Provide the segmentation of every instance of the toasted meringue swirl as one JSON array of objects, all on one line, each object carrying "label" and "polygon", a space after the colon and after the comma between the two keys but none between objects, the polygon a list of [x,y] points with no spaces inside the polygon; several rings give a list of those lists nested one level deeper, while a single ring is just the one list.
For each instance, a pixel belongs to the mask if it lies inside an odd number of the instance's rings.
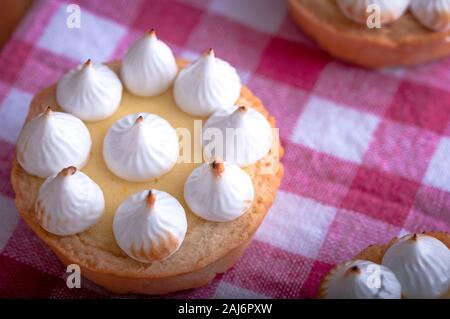
[{"label": "toasted meringue swirl", "polygon": [[59,173],[47,178],[40,188],[36,205],[37,219],[41,226],[49,232],[58,235],[71,235],[82,232],[96,223],[103,213],[105,205],[103,193],[99,186],[85,174],[72,166],[64,169]]},{"label": "toasted meringue swirl", "polygon": [[89,131],[83,122],[74,116],[66,113],[52,111],[48,108],[46,112],[39,114],[25,125],[18,139],[17,146],[17,160],[27,173],[43,178],[47,177],[60,171],[64,168],[72,165],[78,168],[82,168],[87,162],[92,143]]},{"label": "toasted meringue swirl", "polygon": [[119,107],[122,96],[122,85],[118,77],[108,66],[100,64],[93,64],[89,59],[87,62],[71,70],[61,78],[57,85],[56,94],[57,101],[63,110],[76,116],[85,121],[98,121],[106,118],[112,115]]},{"label": "toasted meringue swirl", "polygon": [[240,79],[235,69],[228,63],[214,56],[214,52],[211,50],[202,56],[192,64],[181,70],[175,81],[174,88],[174,96],[176,103],[182,111],[194,116],[207,116],[218,110],[233,106],[239,97],[241,88],[241,84]]},{"label": "toasted meringue swirl", "polygon": [[371,5],[377,5],[380,10],[380,19],[381,24],[387,24],[392,22],[400,18],[405,12],[408,8],[411,0],[338,0],[337,2],[338,6],[344,15],[348,18],[358,23],[365,24],[367,23],[367,19],[370,13],[372,12],[368,12],[368,7]]},{"label": "toasted meringue swirl", "polygon": [[119,206],[114,217],[113,228],[115,239],[121,249],[130,257],[140,262],[147,263],[166,259],[178,250],[184,240],[187,229],[187,221],[184,209],[180,203],[173,197],[167,193],[156,190],[145,190],[134,194],[129,197]]},{"label": "toasted meringue swirl", "polygon": [[118,176],[129,181],[147,181],[159,177],[169,171],[175,164],[177,160],[179,152],[179,146],[178,137],[172,126],[164,119],[156,115],[145,113],[138,113],[125,116],[112,125],[104,139],[103,152],[104,159],[109,169]]},{"label": "toasted meringue swirl", "polygon": [[251,108],[240,106],[236,106],[215,112],[206,122],[203,129],[203,137],[204,153],[207,158],[212,158],[216,156],[223,158],[227,162],[236,164],[240,166],[245,166],[252,165],[260,159],[267,155],[271,148],[273,141],[273,136],[272,127],[264,116],[259,112]]},{"label": "toasted meringue swirl", "polygon": [[127,89],[132,93],[139,96],[152,96],[160,94],[167,90],[175,79],[178,70],[176,61],[170,48],[163,42],[158,39],[154,31],[150,31],[132,45],[128,50],[122,62],[121,69],[121,76]]},{"label": "toasted meringue swirl", "polygon": [[383,258],[382,263],[394,272],[402,285],[403,295],[407,298],[440,298],[450,290],[450,251],[446,245],[439,240],[431,236],[414,234],[412,235],[407,235],[396,241],[386,252]]},{"label": "toasted meringue swirl", "polygon": [[254,187],[251,179],[247,173],[238,166],[215,159],[212,163],[207,163],[203,164],[194,170],[188,178],[184,187],[184,198],[189,207],[194,213],[200,217],[210,221],[223,222],[234,220],[244,214],[252,205],[254,197]]}]

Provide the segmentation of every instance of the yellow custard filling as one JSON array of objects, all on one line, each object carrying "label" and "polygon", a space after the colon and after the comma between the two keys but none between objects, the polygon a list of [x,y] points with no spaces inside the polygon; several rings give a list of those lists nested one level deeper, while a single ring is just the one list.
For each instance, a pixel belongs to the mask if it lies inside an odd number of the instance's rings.
[{"label": "yellow custard filling", "polygon": [[[163,94],[153,97],[141,97],[133,95],[124,88],[121,104],[116,112],[110,117],[104,120],[96,122],[84,122],[89,130],[92,140],[92,147],[90,157],[86,166],[81,169],[98,184],[103,191],[105,200],[105,211],[99,222],[89,229],[79,235],[81,240],[88,244],[110,252],[116,255],[124,255],[115,241],[112,229],[112,225],[115,212],[119,205],[130,195],[145,189],[157,189],[167,192],[176,198],[184,206],[188,220],[188,230],[196,224],[205,222],[193,214],[186,205],[183,194],[184,184],[190,174],[202,161],[201,136],[201,123],[205,122],[206,118],[199,118],[193,117],[181,111],[177,106],[173,97],[172,87]],[[155,114],[167,120],[176,130],[180,128],[188,129],[190,133],[190,142],[191,162],[178,162],[172,170],[158,179],[148,182],[129,182],[114,175],[107,167],[103,158],[103,140],[112,124],[123,116],[142,112]],[[187,149],[182,150],[184,143],[180,143],[180,160]],[[248,102],[243,99],[239,99],[238,104],[250,106]],[[113,63],[112,67],[116,72],[119,66]],[[180,142],[186,138],[179,134]],[[195,138],[198,143],[193,143]]]}]

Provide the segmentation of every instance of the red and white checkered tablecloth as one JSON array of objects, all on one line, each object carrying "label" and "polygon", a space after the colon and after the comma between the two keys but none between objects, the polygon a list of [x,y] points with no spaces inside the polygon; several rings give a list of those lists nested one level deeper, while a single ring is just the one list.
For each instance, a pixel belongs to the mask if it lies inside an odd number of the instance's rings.
[{"label": "red and white checkered tablecloth", "polygon": [[[57,80],[63,72],[88,58],[101,62],[121,58],[128,46],[148,28],[155,27],[159,37],[171,46],[176,55],[192,59],[211,46],[218,55],[237,67],[244,82],[261,98],[268,109],[277,119],[286,153],[284,160],[286,173],[275,204],[247,251],[234,267],[205,287],[171,295],[178,298],[289,298],[314,297],[321,277],[335,264],[351,257],[367,245],[386,241],[401,234],[430,229],[450,231],[450,59],[414,68],[368,71],[335,60],[324,53],[301,33],[290,19],[282,0],[224,0],[130,1],[38,1],[2,51],[0,61],[0,297],[76,298],[81,297],[105,298],[115,296],[83,279],[81,289],[67,289],[65,269],[53,254],[20,219],[13,202],[14,195],[9,180],[15,143],[34,93]],[[81,29],[66,28],[67,5],[74,2],[81,6]]]}]

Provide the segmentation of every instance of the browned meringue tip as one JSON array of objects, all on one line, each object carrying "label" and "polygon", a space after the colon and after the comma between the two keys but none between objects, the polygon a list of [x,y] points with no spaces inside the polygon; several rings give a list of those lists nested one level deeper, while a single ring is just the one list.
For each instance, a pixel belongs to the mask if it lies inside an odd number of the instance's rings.
[{"label": "browned meringue tip", "polygon": [[70,166],[61,170],[58,174],[59,177],[63,177],[71,175],[74,175],[76,173],[77,169],[75,166]]},{"label": "browned meringue tip", "polygon": [[83,65],[85,67],[93,66],[91,65],[93,64],[91,59],[90,58],[87,60],[86,61]]},{"label": "browned meringue tip", "polygon": [[146,33],[147,36],[151,36],[152,37],[156,36],[156,33],[154,28],[150,28],[152,29],[149,29]]},{"label": "browned meringue tip", "polygon": [[419,236],[417,235],[419,234],[415,233],[411,236],[410,240],[413,241],[417,241]]},{"label": "browned meringue tip", "polygon": [[141,115],[137,117],[135,121],[135,124],[138,124],[143,122],[144,120],[143,116]]},{"label": "browned meringue tip", "polygon": [[209,48],[205,53],[205,56],[214,56],[215,53],[214,52],[213,48]]},{"label": "browned meringue tip", "polygon": [[43,113],[46,117],[49,117],[51,115],[52,111],[51,107],[49,105]]},{"label": "browned meringue tip", "polygon": [[224,171],[225,167],[224,166],[224,162],[217,158],[211,164],[212,170],[213,168],[214,174],[218,177],[220,177]]},{"label": "browned meringue tip", "polygon": [[239,106],[236,111],[243,112],[247,112],[248,110],[249,109],[245,106]]},{"label": "browned meringue tip", "polygon": [[356,265],[350,268],[346,271],[346,275],[357,275],[361,274],[361,269],[357,266]]},{"label": "browned meringue tip", "polygon": [[148,194],[146,198],[147,207],[153,207],[153,205],[154,205],[156,201],[156,197],[152,191],[153,190],[149,190]]}]

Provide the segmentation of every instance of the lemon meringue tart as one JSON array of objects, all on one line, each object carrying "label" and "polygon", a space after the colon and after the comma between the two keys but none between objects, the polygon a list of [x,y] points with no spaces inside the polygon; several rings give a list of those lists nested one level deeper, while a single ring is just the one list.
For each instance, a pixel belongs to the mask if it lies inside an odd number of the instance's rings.
[{"label": "lemon meringue tart", "polygon": [[[211,49],[191,64],[174,59],[171,50],[151,31],[132,45],[123,60],[103,65],[89,61],[68,72],[58,83],[37,93],[33,99],[17,147],[11,178],[16,197],[15,201],[21,216],[36,234],[50,247],[63,263],[79,265],[83,276],[113,292],[122,293],[163,294],[198,287],[208,283],[218,274],[227,271],[242,254],[273,203],[283,174],[283,166],[278,162],[283,153],[276,130],[269,134],[269,129],[275,127],[275,120],[248,88],[242,85],[234,67],[217,58]],[[260,137],[251,135],[244,141],[253,143],[244,165],[219,159],[219,153],[207,158],[202,147],[202,126],[211,114],[228,109],[244,113],[231,121],[231,125],[244,127],[243,134],[251,130],[262,130]],[[219,121],[218,132],[226,126],[222,120],[230,113],[220,113],[215,116]],[[185,148],[186,131],[193,144]],[[191,161],[184,160],[190,152]]]},{"label": "lemon meringue tart", "polygon": [[392,239],[388,244],[371,245],[359,253],[354,259],[337,266],[324,277],[321,283],[318,294],[318,298],[341,299],[423,299],[450,298],[450,234],[442,232],[426,232],[418,234],[411,234]]},{"label": "lemon meringue tart", "polygon": [[[420,64],[444,57],[450,54],[450,0],[325,0],[321,1],[313,0],[286,0],[292,17],[302,30],[319,44],[325,51],[338,58],[367,68],[378,68],[391,66]],[[380,19],[375,19],[377,14]]]}]

